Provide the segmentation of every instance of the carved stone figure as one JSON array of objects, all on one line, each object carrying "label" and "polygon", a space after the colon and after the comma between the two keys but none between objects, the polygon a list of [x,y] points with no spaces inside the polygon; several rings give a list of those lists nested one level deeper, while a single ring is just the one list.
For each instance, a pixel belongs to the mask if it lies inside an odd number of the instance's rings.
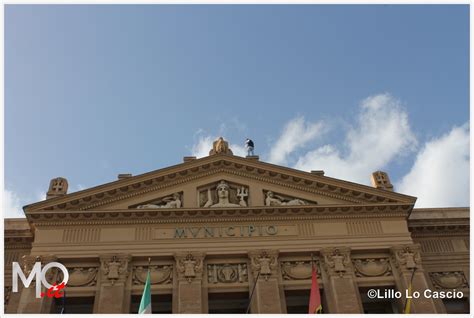
[{"label": "carved stone figure", "polygon": [[190,282],[199,275],[203,274],[202,273],[202,269],[203,265],[202,257],[195,257],[193,254],[189,253],[185,256],[177,256],[177,268],[180,275]]},{"label": "carved stone figure", "polygon": [[110,280],[112,285],[114,285],[115,281],[119,280],[120,278],[124,278],[128,276],[128,272],[129,257],[121,257],[119,258],[115,255],[110,258],[108,257],[102,259],[102,266],[101,266],[103,274],[105,274],[107,279]]},{"label": "carved stone figure", "polygon": [[239,204],[231,203],[229,196],[229,186],[223,179],[217,186],[216,190],[218,201],[217,203],[214,203],[212,197],[211,189],[208,189],[208,197],[207,201],[203,207],[246,207],[248,203],[243,199],[248,196],[248,190],[242,187],[237,194],[240,199]]},{"label": "carved stone figure", "polygon": [[276,195],[271,191],[267,191],[266,195],[265,204],[267,206],[281,206],[286,205],[284,206],[295,205],[305,205],[308,204],[304,201],[300,199],[294,199],[288,200],[278,195]]},{"label": "carved stone figure", "polygon": [[228,145],[228,142],[223,139],[223,137],[219,137],[216,141],[213,142],[213,148],[210,150],[209,155],[220,154],[225,154],[234,155]]},{"label": "carved stone figure", "polygon": [[181,208],[182,204],[181,200],[180,195],[179,193],[174,193],[172,196],[163,198],[161,201],[166,203],[161,205],[155,204],[150,204],[140,205],[137,207],[138,209],[153,208]]},{"label": "carved stone figure", "polygon": [[342,277],[345,273],[352,269],[350,266],[351,265],[350,256],[350,250],[346,248],[342,248],[342,250],[339,248],[332,249],[331,248],[323,250],[324,260],[325,260],[324,265],[327,272],[331,275],[335,274]]},{"label": "carved stone figure", "polygon": [[255,253],[248,253],[251,257],[252,270],[254,271],[254,275],[257,275],[259,271],[261,273],[259,274],[264,276],[265,280],[268,280],[268,278],[276,267],[277,263],[276,253],[270,253],[266,251],[263,251]]},{"label": "carved stone figure", "polygon": [[417,267],[421,262],[420,250],[419,246],[415,244],[416,245],[404,246],[395,246],[392,248],[392,252],[395,259],[395,264],[405,270],[411,270]]}]

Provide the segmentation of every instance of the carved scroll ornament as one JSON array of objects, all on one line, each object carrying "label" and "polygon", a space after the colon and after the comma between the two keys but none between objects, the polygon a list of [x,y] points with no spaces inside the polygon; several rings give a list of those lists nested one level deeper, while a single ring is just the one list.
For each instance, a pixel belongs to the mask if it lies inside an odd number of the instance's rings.
[{"label": "carved scroll ornament", "polygon": [[[161,284],[168,284],[172,282],[172,277],[173,269],[172,265],[163,265],[159,266],[157,265],[153,265],[149,267],[150,271],[150,281],[152,285]],[[133,270],[133,283],[136,284],[141,285],[145,284],[147,278],[148,270],[148,266],[136,266]]]},{"label": "carved scroll ornament", "polygon": [[391,276],[391,269],[390,264],[388,258],[369,258],[365,259],[357,259],[353,262],[355,270],[355,275],[358,277],[368,277]]}]

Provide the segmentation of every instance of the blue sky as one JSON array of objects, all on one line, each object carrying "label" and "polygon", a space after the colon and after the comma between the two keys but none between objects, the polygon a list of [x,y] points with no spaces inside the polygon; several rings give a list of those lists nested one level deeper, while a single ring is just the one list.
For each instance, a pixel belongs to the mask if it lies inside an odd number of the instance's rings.
[{"label": "blue sky", "polygon": [[[379,169],[388,171],[397,190],[426,198],[418,206],[466,206],[469,201],[469,5],[278,5],[226,6],[204,5],[99,5],[6,5],[5,13],[5,215],[15,216],[19,207],[39,200],[46,191],[51,177],[66,176],[73,191],[115,180],[119,173],[139,174],[181,162],[184,155],[202,154],[214,137],[222,135],[231,142],[238,154],[246,136],[251,137],[262,160],[306,170],[325,170],[327,175],[368,184],[371,172]],[[457,184],[447,196],[441,198],[440,178]]]}]

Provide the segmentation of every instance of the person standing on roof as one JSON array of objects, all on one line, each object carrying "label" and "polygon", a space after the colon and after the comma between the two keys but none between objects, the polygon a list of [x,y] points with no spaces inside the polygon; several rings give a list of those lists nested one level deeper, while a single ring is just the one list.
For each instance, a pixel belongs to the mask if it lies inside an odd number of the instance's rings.
[{"label": "person standing on roof", "polygon": [[247,156],[254,156],[254,144],[252,140],[248,138],[247,137],[245,144],[245,146],[247,150]]}]

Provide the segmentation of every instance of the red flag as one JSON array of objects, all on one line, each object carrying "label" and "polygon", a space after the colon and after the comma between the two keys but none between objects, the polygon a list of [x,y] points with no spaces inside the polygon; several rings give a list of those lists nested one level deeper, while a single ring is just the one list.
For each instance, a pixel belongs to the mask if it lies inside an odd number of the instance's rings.
[{"label": "red flag", "polygon": [[322,313],[322,309],[320,292],[318,283],[317,278],[316,266],[313,263],[312,268],[312,282],[310,295],[309,308],[309,314],[311,314]]}]

